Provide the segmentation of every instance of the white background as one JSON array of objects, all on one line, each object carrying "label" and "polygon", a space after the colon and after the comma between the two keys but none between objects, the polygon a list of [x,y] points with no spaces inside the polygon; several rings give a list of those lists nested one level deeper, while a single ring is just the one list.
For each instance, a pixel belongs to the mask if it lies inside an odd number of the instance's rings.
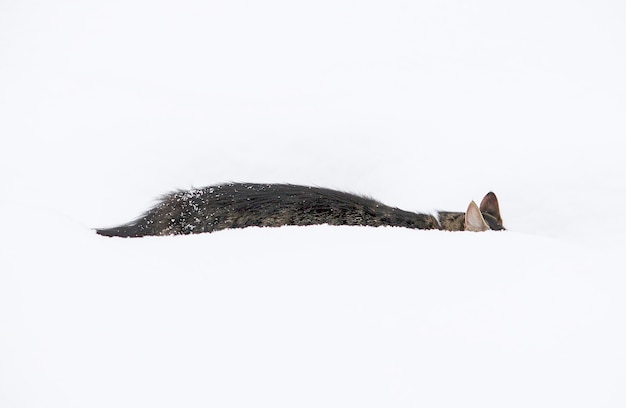
[{"label": "white background", "polygon": [[[1,0],[0,9],[0,189],[0,406],[4,407],[320,407],[517,407],[623,407],[626,403],[626,264],[624,260],[626,189],[623,138],[626,133],[626,4],[621,1],[316,1],[69,1]],[[390,205],[413,211],[462,210],[492,189],[499,197],[507,232],[481,234],[375,228],[318,227],[240,230],[181,237],[110,239],[97,236],[92,229],[128,222],[155,203],[154,198],[172,189],[198,187],[225,181],[280,182],[317,185],[370,195]]]}]

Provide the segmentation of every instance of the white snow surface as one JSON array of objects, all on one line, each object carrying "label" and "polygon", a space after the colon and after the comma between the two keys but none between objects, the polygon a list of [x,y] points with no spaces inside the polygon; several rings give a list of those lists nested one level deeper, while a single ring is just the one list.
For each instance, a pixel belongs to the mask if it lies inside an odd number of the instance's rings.
[{"label": "white snow surface", "polygon": [[[346,1],[87,1],[7,0],[0,2],[0,206],[0,407],[626,407],[626,160],[626,4],[622,1]],[[388,204],[412,211],[462,210],[492,189],[498,195],[507,232],[478,233],[328,226],[243,229],[191,236],[120,239],[100,237],[92,229],[127,222],[148,208],[165,192],[227,181],[276,182],[317,185],[370,195]]]}]

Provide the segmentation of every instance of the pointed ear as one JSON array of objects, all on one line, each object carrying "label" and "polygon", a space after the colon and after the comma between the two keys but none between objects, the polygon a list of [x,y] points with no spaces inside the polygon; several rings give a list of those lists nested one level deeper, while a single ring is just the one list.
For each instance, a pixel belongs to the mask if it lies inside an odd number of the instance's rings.
[{"label": "pointed ear", "polygon": [[502,224],[502,221],[500,213],[498,200],[496,196],[493,192],[489,192],[482,200],[480,206],[480,212],[487,213],[491,215],[496,219],[499,224]]},{"label": "pointed ear", "polygon": [[469,205],[467,210],[465,214],[465,230],[468,231],[476,231],[474,232],[486,231],[490,229],[483,217],[476,203],[473,200]]}]

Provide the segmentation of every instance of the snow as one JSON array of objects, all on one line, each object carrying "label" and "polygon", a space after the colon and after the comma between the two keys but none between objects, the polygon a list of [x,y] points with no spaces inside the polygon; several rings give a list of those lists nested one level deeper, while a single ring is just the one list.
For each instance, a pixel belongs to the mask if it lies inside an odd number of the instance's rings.
[{"label": "snow", "polygon": [[[626,7],[622,1],[463,2],[337,1],[300,2],[184,1],[178,2],[31,0],[0,2],[0,208],[4,214],[0,240],[0,407],[392,406],[470,407],[623,407],[626,403],[626,285],[624,251],[626,240],[626,193],[623,137],[626,130]],[[191,236],[112,239],[97,236],[92,229],[130,221],[170,190],[204,186],[226,181],[283,182],[323,186],[369,195],[387,204],[414,211],[462,210],[492,189],[498,196],[507,232],[457,233],[389,228],[318,227],[254,228]]]}]

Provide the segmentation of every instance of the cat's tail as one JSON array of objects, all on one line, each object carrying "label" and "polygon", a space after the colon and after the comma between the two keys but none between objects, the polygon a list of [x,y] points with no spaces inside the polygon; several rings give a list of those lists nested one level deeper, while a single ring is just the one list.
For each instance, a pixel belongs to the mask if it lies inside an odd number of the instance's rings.
[{"label": "cat's tail", "polygon": [[110,228],[96,229],[96,233],[103,236],[112,237],[122,237],[126,238],[131,237],[142,237],[148,235],[152,235],[147,230],[144,225],[136,224],[133,223]]}]

